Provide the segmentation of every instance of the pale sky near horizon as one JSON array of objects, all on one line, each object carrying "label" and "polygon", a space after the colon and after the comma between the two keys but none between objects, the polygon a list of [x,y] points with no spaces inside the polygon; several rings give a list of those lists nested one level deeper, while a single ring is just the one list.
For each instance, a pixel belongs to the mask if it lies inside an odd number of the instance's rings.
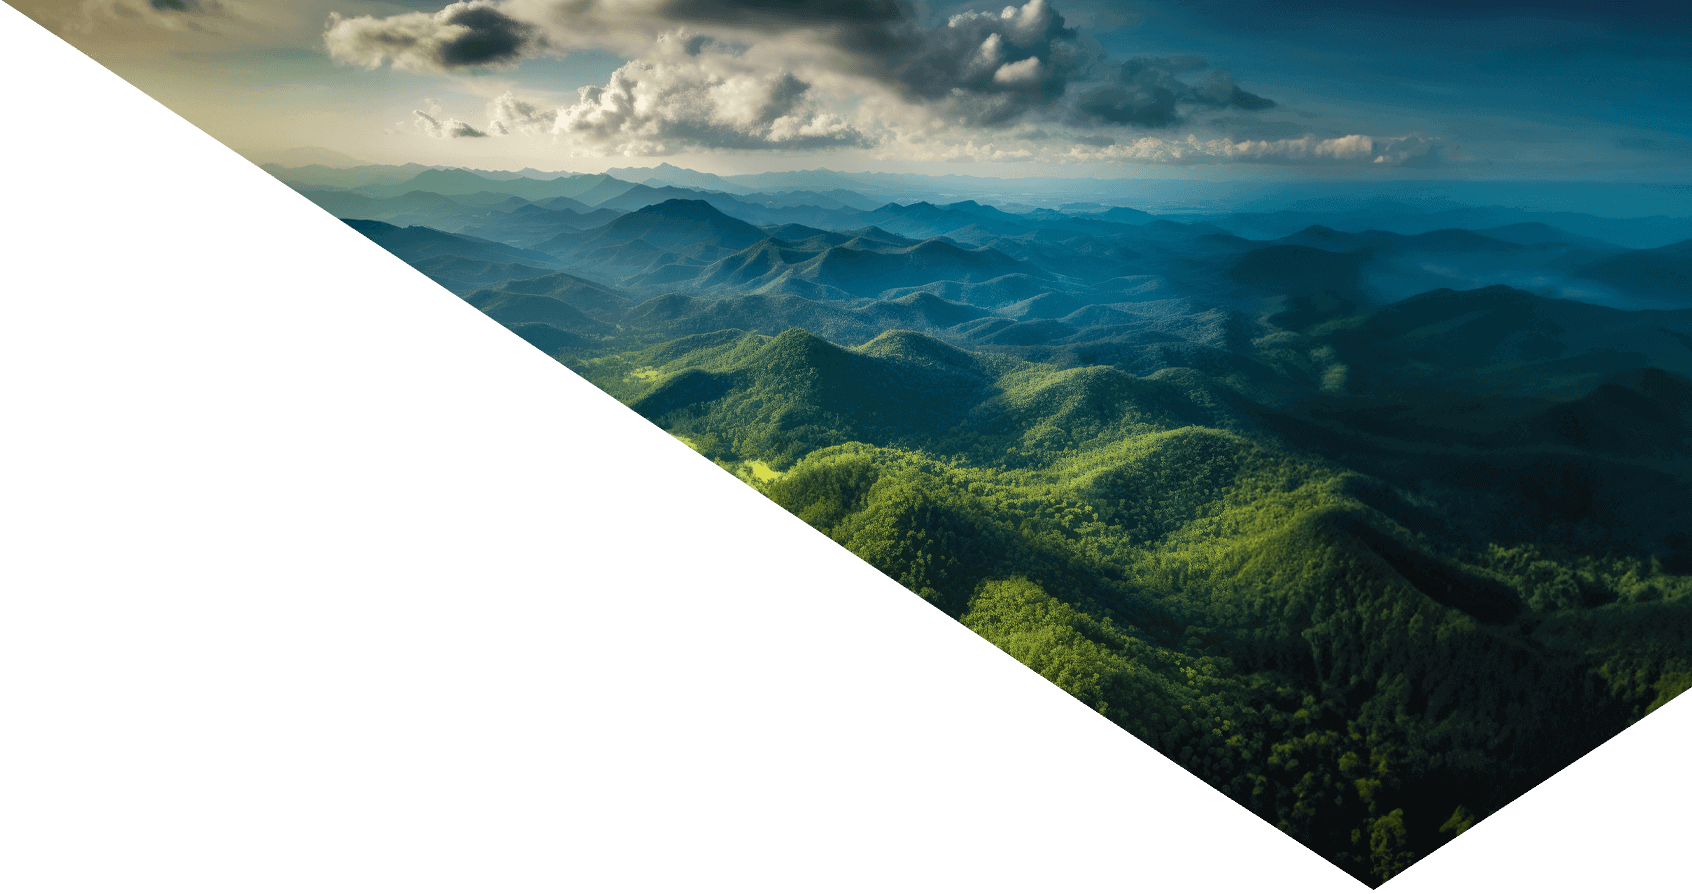
[{"label": "pale sky near horizon", "polygon": [[15,6],[238,151],[258,160],[290,147],[321,147],[371,162],[584,171],[668,163],[720,173],[816,168],[974,174],[1277,179],[1531,179],[1687,182],[1692,176],[1692,4],[1547,0],[1354,4],[1323,0],[1140,2],[1032,0],[1015,5],[897,0],[464,0],[302,0],[286,4],[236,0],[8,0]]}]

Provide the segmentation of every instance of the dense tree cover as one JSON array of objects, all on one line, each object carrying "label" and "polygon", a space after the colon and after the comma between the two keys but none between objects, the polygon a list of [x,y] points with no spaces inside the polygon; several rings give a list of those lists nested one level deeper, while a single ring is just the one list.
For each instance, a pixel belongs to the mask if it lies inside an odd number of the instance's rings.
[{"label": "dense tree cover", "polygon": [[[1365,882],[1380,883],[1692,684],[1692,578],[1665,566],[1662,555],[1592,548],[1592,531],[1521,517],[1519,480],[1489,488],[1449,468],[1441,475],[1376,444],[1372,453],[1311,450],[1311,440],[1202,373],[1178,368],[1141,378],[1110,367],[1071,367],[961,350],[915,333],[892,332],[850,349],[795,330],[774,337],[726,330],[570,358],[572,366],[763,490],[770,498],[1107,717]],[[1624,502],[1651,499],[1623,482],[1634,466],[1595,473]],[[785,472],[773,481],[745,474],[754,459]],[[1531,462],[1518,451],[1494,457],[1501,467]]]}]

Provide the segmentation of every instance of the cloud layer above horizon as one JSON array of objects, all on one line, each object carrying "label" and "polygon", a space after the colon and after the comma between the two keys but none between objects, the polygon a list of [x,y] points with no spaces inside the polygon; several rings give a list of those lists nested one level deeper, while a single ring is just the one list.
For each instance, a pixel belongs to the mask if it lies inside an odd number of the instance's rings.
[{"label": "cloud layer above horizon", "polygon": [[1232,120],[1280,111],[1277,101],[1239,86],[1234,73],[1196,55],[1144,56],[1117,62],[1048,0],[932,16],[912,0],[737,0],[460,0],[438,9],[385,16],[332,16],[323,38],[331,57],[342,64],[423,74],[465,76],[511,71],[526,60],[607,49],[629,59],[603,83],[579,87],[576,102],[557,104],[509,91],[489,102],[486,128],[423,128],[434,135],[549,136],[573,154],[642,157],[718,151],[800,151],[852,148],[912,160],[1021,160],[1187,164],[1219,163],[1421,165],[1438,164],[1437,139],[1422,133],[1373,134],[1305,132],[1278,139],[1235,139],[1214,124],[1224,113]]},{"label": "cloud layer above horizon", "polygon": [[[1440,176],[1684,180],[1692,176],[1692,98],[1677,86],[1692,78],[1692,5],[1535,0],[1370,4],[1321,0],[647,0],[7,0],[70,42],[251,149],[314,143],[372,157],[548,165],[572,156],[589,169],[611,158],[670,157],[738,169],[767,165],[876,163],[956,171],[956,162],[1014,162],[1020,170],[1136,168],[1146,176],[1364,177]],[[256,87],[231,100],[230,83]]]}]

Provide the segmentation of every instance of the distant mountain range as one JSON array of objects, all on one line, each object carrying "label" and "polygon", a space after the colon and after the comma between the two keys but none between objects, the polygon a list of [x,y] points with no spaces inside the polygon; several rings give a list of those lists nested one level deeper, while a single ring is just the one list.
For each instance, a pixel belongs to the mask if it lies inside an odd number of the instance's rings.
[{"label": "distant mountain range", "polygon": [[1633,309],[1686,307],[1692,284],[1692,241],[1636,251],[1535,220],[1501,224],[1482,231],[1454,228],[1402,233],[1377,228],[1351,232],[1318,223],[1270,240],[1242,237],[1215,223],[1164,219],[1135,209],[1081,204],[1062,210],[1012,212],[975,201],[879,203],[857,192],[730,193],[632,183],[603,174],[497,180],[462,169],[424,169],[405,178],[345,188],[302,187],[304,195],[342,219],[382,222],[490,243],[461,256],[570,267],[635,294],[784,294],[820,300],[857,301],[896,298],[919,291],[1001,311],[1017,321],[1060,318],[1083,308],[1174,295],[1259,305],[1293,298],[1376,304],[1442,288],[1468,290],[1496,284],[1552,297]]}]

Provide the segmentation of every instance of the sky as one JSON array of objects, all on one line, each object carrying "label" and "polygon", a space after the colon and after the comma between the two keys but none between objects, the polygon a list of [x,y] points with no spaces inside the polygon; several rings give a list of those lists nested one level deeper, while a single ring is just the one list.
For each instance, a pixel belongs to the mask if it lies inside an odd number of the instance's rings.
[{"label": "sky", "polygon": [[264,162],[294,147],[320,147],[360,161],[587,172],[667,163],[724,174],[820,168],[985,175],[1304,180],[1465,179],[1692,183],[1692,3],[1534,1],[1369,3],[1302,0],[915,2],[911,0],[404,0],[295,0],[8,0],[16,7],[236,150]]}]

